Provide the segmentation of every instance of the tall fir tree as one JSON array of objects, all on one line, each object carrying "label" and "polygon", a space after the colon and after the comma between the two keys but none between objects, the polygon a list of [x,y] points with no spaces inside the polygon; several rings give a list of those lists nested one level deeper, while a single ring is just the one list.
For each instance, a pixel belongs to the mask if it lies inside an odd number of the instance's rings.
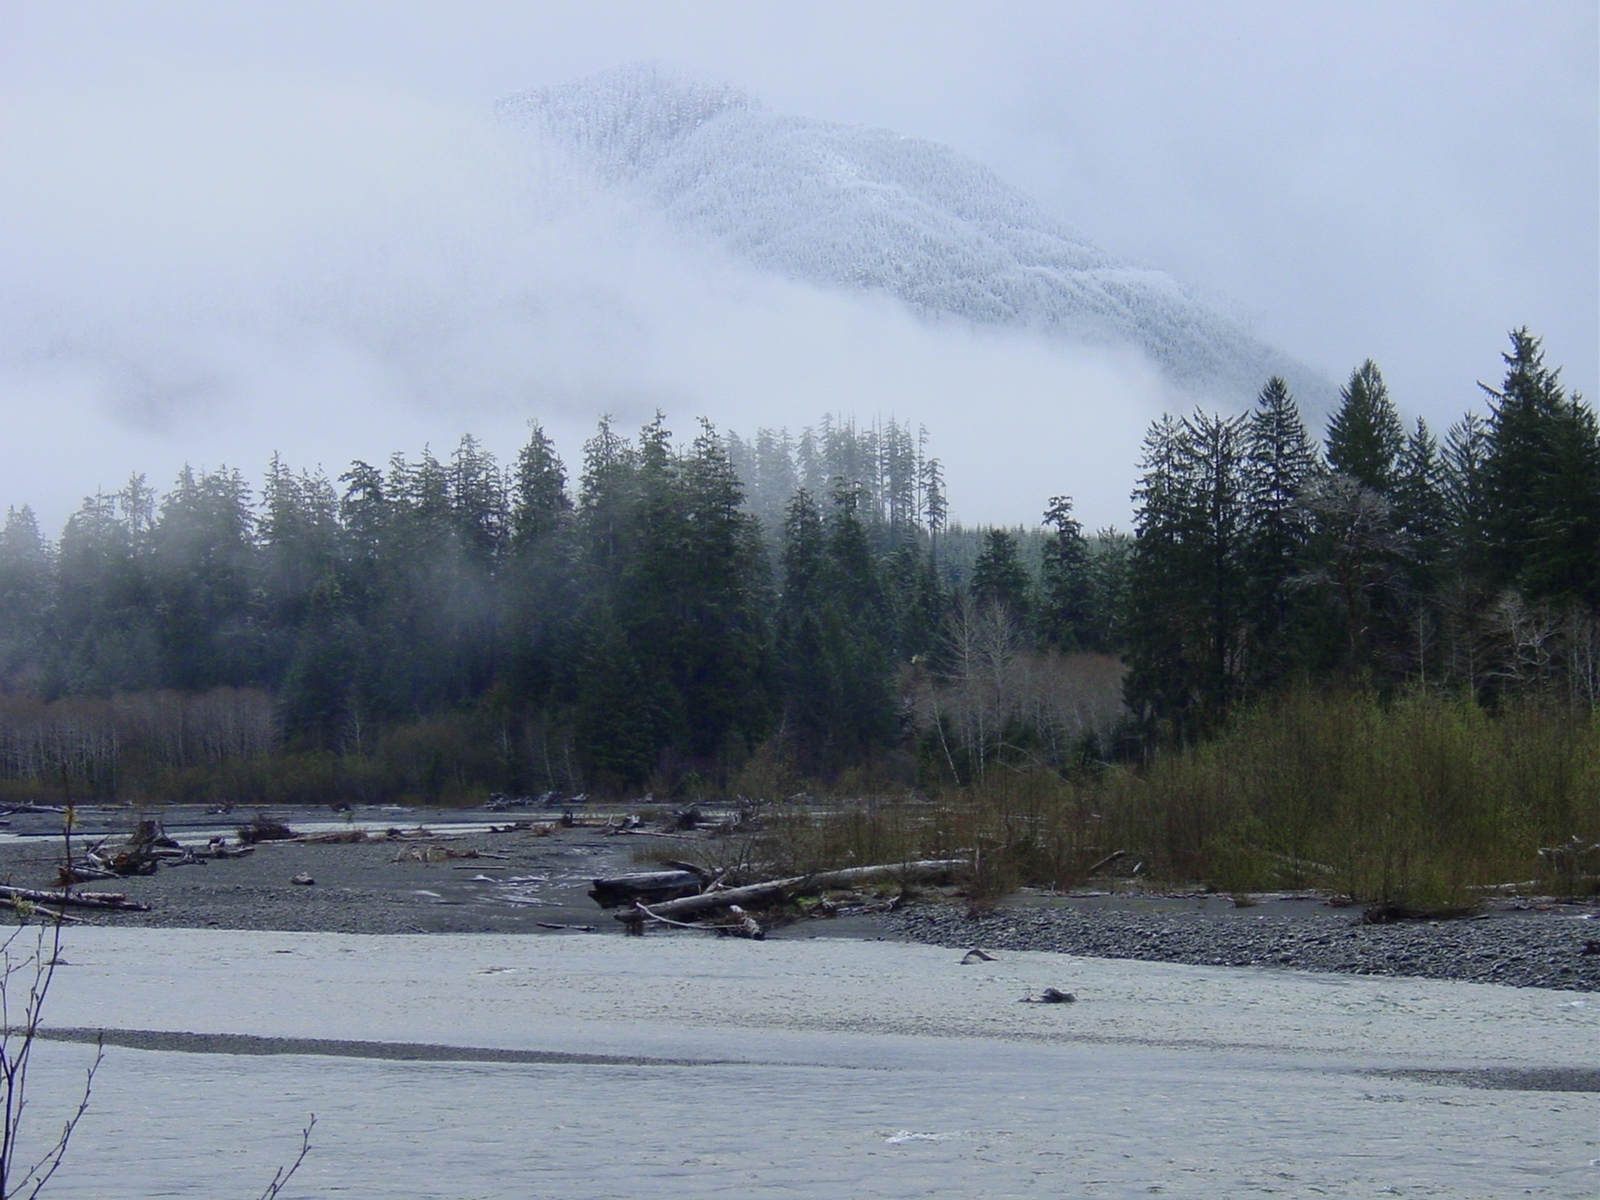
[{"label": "tall fir tree", "polygon": [[1341,402],[1328,426],[1326,455],[1331,468],[1386,497],[1391,496],[1396,482],[1396,471],[1405,440],[1405,432],[1377,365],[1369,358],[1354,371],[1340,394]]},{"label": "tall fir tree", "polygon": [[9,508],[0,538],[0,694],[36,689],[43,678],[50,653],[47,625],[51,597],[53,566],[51,548],[42,537],[31,507]]},{"label": "tall fir tree", "polygon": [[1292,664],[1291,628],[1294,599],[1293,580],[1300,570],[1310,538],[1310,520],[1302,499],[1321,468],[1317,452],[1300,416],[1298,406],[1282,377],[1271,377],[1259,395],[1245,435],[1243,500],[1245,507],[1248,622],[1252,631],[1252,681],[1257,687],[1282,679]]},{"label": "tall fir tree", "polygon": [[1246,665],[1245,591],[1248,578],[1244,465],[1245,420],[1198,413],[1187,421],[1163,417],[1147,434],[1136,501],[1136,535],[1129,567],[1126,697],[1131,708],[1150,733],[1183,740],[1219,726],[1242,691]]},{"label": "tall fir tree", "polygon": [[506,567],[505,641],[513,691],[542,710],[548,710],[571,683],[580,592],[575,575],[573,513],[565,466],[542,427],[533,423],[528,440],[519,453],[511,482],[509,562]]},{"label": "tall fir tree", "polygon": [[1073,514],[1073,505],[1070,496],[1054,496],[1050,500],[1044,514],[1045,525],[1050,531],[1046,536],[1041,563],[1039,618],[1040,637],[1043,643],[1063,651],[1089,648],[1097,641],[1093,629],[1093,585],[1090,550],[1080,523]]},{"label": "tall fir tree", "polygon": [[239,472],[225,468],[198,474],[186,466],[161,504],[159,516],[149,535],[149,571],[158,606],[164,683],[184,690],[247,683],[257,676],[261,648],[258,594],[255,585],[255,517],[250,489]]},{"label": "tall fir tree", "polygon": [[985,534],[982,549],[974,562],[969,587],[970,596],[979,607],[994,606],[1007,610],[1021,627],[1026,627],[1032,614],[1032,581],[1026,566],[1022,562],[1017,537],[1003,529],[990,529]]},{"label": "tall fir tree", "polygon": [[1512,351],[1503,355],[1507,370],[1501,389],[1484,388],[1492,398],[1484,470],[1488,564],[1495,583],[1521,590],[1530,598],[1573,598],[1591,606],[1600,603],[1600,436],[1593,411],[1577,396],[1566,396],[1558,371],[1545,367],[1540,341],[1524,328],[1511,332]]},{"label": "tall fir tree", "polygon": [[1448,520],[1445,493],[1445,470],[1439,446],[1424,420],[1418,417],[1402,452],[1397,472],[1393,518],[1409,544],[1413,574],[1413,590],[1424,595],[1430,594],[1437,586],[1437,565],[1443,552]]}]

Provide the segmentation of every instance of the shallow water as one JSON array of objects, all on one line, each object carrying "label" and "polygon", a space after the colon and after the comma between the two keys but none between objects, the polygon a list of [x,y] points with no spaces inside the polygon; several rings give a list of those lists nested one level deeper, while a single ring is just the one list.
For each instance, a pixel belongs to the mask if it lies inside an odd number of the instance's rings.
[{"label": "shallow water", "polygon": [[[724,1061],[699,1065],[407,1062],[316,1054],[264,1056],[109,1048],[94,1100],[55,1192],[79,1197],[258,1196],[274,1165],[293,1157],[307,1112],[318,1113],[313,1153],[287,1196],[553,1197],[1445,1196],[1592,1196],[1599,1182],[1593,1093],[1476,1090],[1374,1070],[1592,1066],[1597,1011],[1563,993],[1411,980],[1370,980],[1017,954],[971,968],[936,947],[830,941],[759,943],[693,938],[378,937],[88,929],[72,931],[50,1009],[53,1024],[393,1041]],[[80,1044],[41,1042],[32,1093],[37,1133],[52,1128],[90,1051]],[[1046,983],[1071,987],[1076,1005],[1017,1005]]]}]

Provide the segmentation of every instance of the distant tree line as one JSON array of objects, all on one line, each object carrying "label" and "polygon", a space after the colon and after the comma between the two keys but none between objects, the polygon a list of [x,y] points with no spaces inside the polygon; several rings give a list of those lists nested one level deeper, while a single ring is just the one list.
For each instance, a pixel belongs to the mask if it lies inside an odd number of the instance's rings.
[{"label": "distant tree line", "polygon": [[[936,652],[959,574],[940,567],[941,541],[969,561],[975,535],[948,526],[940,465],[905,428],[829,422],[794,439],[764,431],[750,444],[706,426],[680,446],[659,417],[630,439],[606,418],[584,447],[576,488],[549,438],[538,427],[506,468],[468,436],[447,459],[394,457],[382,468],[358,461],[335,480],[272,461],[258,500],[238,470],[184,471],[163,497],[137,475],[118,493],[89,497],[52,544],[27,508],[11,511],[0,535],[0,684],[13,701],[0,718],[19,747],[82,739],[90,711],[111,731],[113,709],[38,705],[63,698],[254,691],[269,699],[276,748],[289,753],[371,755],[405,726],[432,729],[438,762],[410,772],[419,790],[435,798],[468,759],[492,785],[513,789],[643,786],[686,777],[722,778],[766,742],[804,773],[830,773],[870,757],[903,736],[897,671]],[[54,775],[35,748],[8,757],[9,770],[47,779]],[[990,535],[1002,558],[1014,552],[1014,538]],[[96,779],[117,779],[100,748]],[[482,742],[497,748],[483,768]]]},{"label": "distant tree line", "polygon": [[25,507],[8,513],[0,545],[0,776],[41,781],[79,773],[108,795],[129,788],[124,756],[167,781],[203,779],[216,746],[319,763],[306,787],[438,800],[464,791],[727,787],[760,764],[794,782],[868,770],[900,780],[977,781],[995,761],[1025,760],[1064,772],[1216,731],[1237,706],[1286,686],[1331,681],[1390,690],[1411,684],[1465,691],[1487,704],[1527,690],[1593,706],[1600,691],[1600,447],[1593,412],[1544,365],[1538,340],[1518,330],[1486,419],[1467,415],[1438,443],[1421,420],[1406,431],[1373,363],[1355,371],[1319,447],[1280,379],[1267,382],[1251,414],[1160,419],[1146,437],[1133,534],[1084,532],[1066,496],[1051,498],[1037,530],[966,529],[950,521],[942,472],[922,430],[829,420],[796,436],[762,429],[748,441],[705,425],[681,443],[659,417],[630,437],[605,418],[583,447],[576,482],[540,427],[506,466],[466,436],[449,456],[354,463],[335,480],[272,460],[258,497],[237,470],[185,471],[162,497],[137,475],[119,493],[89,497],[52,542]]}]

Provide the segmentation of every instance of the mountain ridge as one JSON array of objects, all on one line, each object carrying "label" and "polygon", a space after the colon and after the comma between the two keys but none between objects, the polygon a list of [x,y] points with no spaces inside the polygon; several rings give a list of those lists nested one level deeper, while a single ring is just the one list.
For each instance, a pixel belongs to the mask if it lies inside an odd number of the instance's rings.
[{"label": "mountain ridge", "polygon": [[942,144],[881,129],[774,114],[735,87],[687,79],[647,65],[633,65],[567,84],[508,96],[496,106],[503,123],[554,141],[609,186],[624,188],[659,209],[675,227],[725,248],[759,267],[818,285],[889,293],[924,315],[953,315],[977,324],[1029,328],[1071,341],[1139,347],[1180,388],[1236,407],[1249,403],[1269,375],[1283,375],[1313,410],[1326,405],[1333,391],[1327,380],[1209,306],[1170,274],[1111,256],[995,172]]}]

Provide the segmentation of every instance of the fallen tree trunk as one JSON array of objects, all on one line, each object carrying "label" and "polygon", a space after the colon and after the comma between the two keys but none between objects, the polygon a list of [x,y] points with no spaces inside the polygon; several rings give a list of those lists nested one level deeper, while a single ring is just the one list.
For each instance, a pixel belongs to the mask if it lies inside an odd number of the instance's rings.
[{"label": "fallen tree trunk", "polygon": [[[772,904],[796,895],[836,888],[844,888],[897,879],[907,883],[936,881],[948,877],[966,864],[964,860],[949,859],[866,866],[786,878],[679,898],[650,906],[651,915],[678,919],[734,906]],[[615,914],[616,919],[626,921],[639,919],[636,911]]]},{"label": "fallen tree trunk", "polygon": [[31,889],[0,885],[0,900],[21,900],[38,903],[100,909],[108,909],[128,911],[150,911],[150,905],[131,900],[123,893],[95,893]]},{"label": "fallen tree trunk", "polygon": [[17,900],[12,900],[9,906],[22,917],[28,914],[54,921],[73,924],[84,924],[85,918],[74,916],[59,909],[51,909],[36,905],[32,905],[30,909],[19,908]]},{"label": "fallen tree trunk", "polygon": [[601,908],[610,908],[640,900],[665,900],[696,893],[708,882],[704,873],[685,869],[635,873],[611,878],[595,878],[588,894]]}]

